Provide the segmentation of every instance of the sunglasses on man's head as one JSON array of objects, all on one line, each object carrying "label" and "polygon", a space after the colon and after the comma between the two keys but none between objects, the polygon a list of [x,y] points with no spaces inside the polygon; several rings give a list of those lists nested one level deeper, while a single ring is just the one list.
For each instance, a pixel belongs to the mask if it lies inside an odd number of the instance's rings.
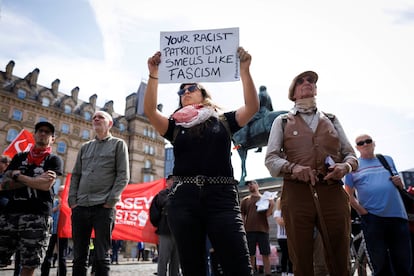
[{"label": "sunglasses on man's head", "polygon": [[365,144],[370,144],[374,141],[370,138],[368,138],[368,139],[360,141],[359,141],[355,144],[358,146],[363,146]]},{"label": "sunglasses on man's head", "polygon": [[305,81],[305,80],[312,84],[316,83],[315,79],[313,77],[309,76],[305,77],[303,77],[296,80],[296,84],[299,85],[303,84]]},{"label": "sunglasses on man's head", "polygon": [[198,86],[196,85],[191,85],[191,86],[181,89],[176,93],[180,96],[181,96],[185,94],[187,90],[188,91],[191,93],[194,92],[198,89]]}]

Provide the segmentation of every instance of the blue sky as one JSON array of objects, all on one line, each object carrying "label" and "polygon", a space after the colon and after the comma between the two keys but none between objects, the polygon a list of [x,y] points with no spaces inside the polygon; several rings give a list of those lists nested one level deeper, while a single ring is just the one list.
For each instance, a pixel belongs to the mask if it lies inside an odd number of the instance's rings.
[{"label": "blue sky", "polygon": [[[171,1],[153,0],[73,0],[69,1],[43,0],[0,0],[0,67],[3,72],[10,59],[15,61],[14,75],[23,77],[36,68],[40,69],[38,83],[49,87],[56,78],[60,78],[60,91],[68,93],[78,85],[80,89],[79,99],[88,100],[93,93],[98,95],[97,103],[101,106],[108,100],[113,100],[115,111],[123,115],[125,106],[125,97],[136,91],[141,81],[148,78],[146,61],[159,47],[159,34],[163,31],[180,31],[240,27],[240,44],[253,55],[251,70],[256,86],[265,85],[272,98],[274,108],[286,110],[293,106],[287,98],[287,91],[291,81],[296,74],[306,70],[315,70],[319,75],[317,104],[322,111],[336,113],[352,143],[358,134],[366,132],[372,135],[377,145],[377,151],[392,156],[399,170],[414,168],[414,148],[411,143],[414,132],[413,86],[414,40],[414,3],[410,0],[351,0],[347,1],[263,0],[192,1],[182,0]],[[215,101],[226,110],[235,109],[243,103],[240,82],[228,83],[206,83]],[[250,150],[247,162],[249,179],[270,176],[264,166],[264,153],[258,154]],[[178,99],[176,95],[177,85],[164,84],[159,86],[159,101],[164,104],[164,111],[168,114],[175,110]],[[235,152],[233,162],[236,178],[240,176],[239,161]]]}]

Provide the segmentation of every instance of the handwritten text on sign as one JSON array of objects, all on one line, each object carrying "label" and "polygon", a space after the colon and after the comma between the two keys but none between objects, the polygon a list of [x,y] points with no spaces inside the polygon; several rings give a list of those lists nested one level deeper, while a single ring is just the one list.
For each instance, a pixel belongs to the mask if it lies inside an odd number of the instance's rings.
[{"label": "handwritten text on sign", "polygon": [[176,32],[161,32],[160,38],[161,62],[159,69],[159,83],[217,82],[235,81],[239,80],[239,59],[237,55],[237,49],[239,45],[239,28],[222,29]]}]

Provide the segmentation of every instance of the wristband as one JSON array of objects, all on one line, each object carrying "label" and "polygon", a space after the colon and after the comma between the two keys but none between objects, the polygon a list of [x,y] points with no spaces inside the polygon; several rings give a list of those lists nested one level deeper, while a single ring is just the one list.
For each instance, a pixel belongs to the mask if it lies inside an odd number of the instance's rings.
[{"label": "wristband", "polygon": [[281,210],[275,210],[274,213],[273,217],[274,215],[275,219],[277,217],[281,217]]},{"label": "wristband", "polygon": [[351,173],[353,169],[350,163],[346,162],[344,163],[347,165],[348,169],[348,173]]},{"label": "wristband", "polygon": [[149,77],[150,79],[154,79],[158,80],[158,77],[155,77],[150,74],[149,73]]}]

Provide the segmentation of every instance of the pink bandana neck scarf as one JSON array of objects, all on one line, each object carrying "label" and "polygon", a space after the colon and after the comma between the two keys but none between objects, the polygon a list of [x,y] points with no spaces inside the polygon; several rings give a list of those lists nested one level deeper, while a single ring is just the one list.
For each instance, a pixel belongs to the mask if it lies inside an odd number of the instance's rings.
[{"label": "pink bandana neck scarf", "polygon": [[211,107],[204,106],[200,104],[193,105],[189,105],[182,108],[174,113],[172,117],[176,122],[177,125],[182,126],[186,128],[189,128],[204,122],[208,119],[213,116],[218,118],[217,112]]}]

